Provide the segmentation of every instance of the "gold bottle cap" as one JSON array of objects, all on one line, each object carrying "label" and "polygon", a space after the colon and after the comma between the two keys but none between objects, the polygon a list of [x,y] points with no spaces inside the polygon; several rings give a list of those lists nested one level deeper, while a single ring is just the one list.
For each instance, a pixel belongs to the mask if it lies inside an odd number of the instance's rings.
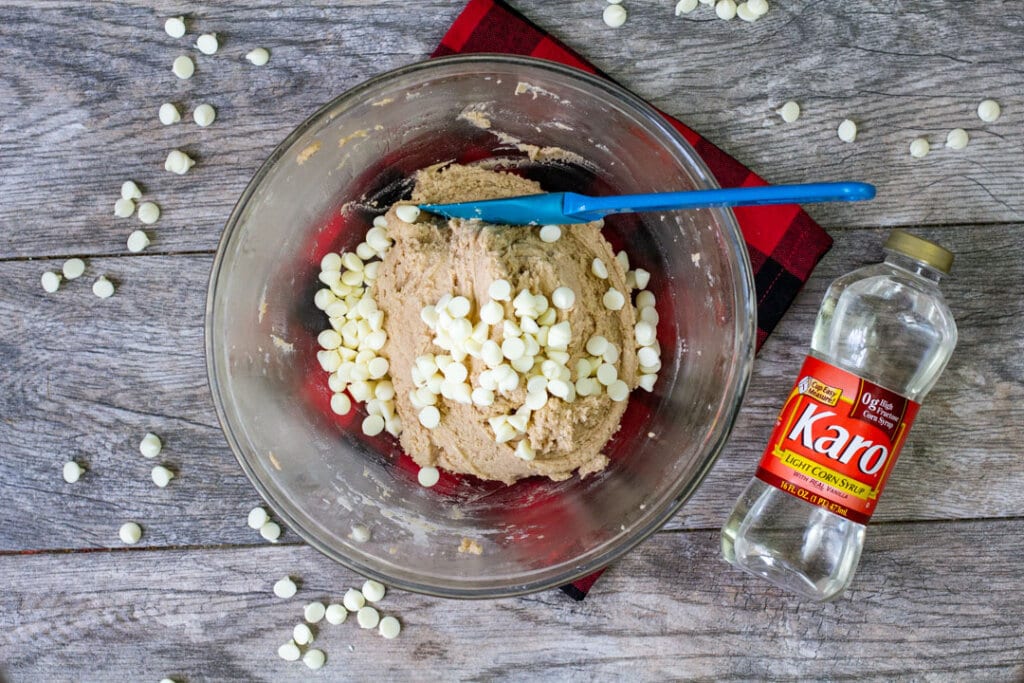
[{"label": "gold bottle cap", "polygon": [[937,244],[911,234],[901,229],[893,229],[883,247],[903,254],[911,258],[924,263],[931,267],[944,273],[949,273],[954,259],[954,254]]}]

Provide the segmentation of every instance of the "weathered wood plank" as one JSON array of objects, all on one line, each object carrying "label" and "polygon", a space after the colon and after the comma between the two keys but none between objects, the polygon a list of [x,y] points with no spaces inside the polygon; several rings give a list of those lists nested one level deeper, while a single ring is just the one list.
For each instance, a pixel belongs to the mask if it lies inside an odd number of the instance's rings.
[{"label": "weathered wood plank", "polygon": [[[115,220],[110,211],[122,180],[134,177],[163,209],[155,246],[168,251],[210,250],[244,185],[275,144],[322,103],[369,76],[427,56],[462,5],[441,0],[410,3],[363,1],[283,4],[271,1],[191,4],[190,39],[174,40],[162,33],[162,19],[181,7],[152,8],[138,3],[21,2],[4,2],[0,34],[0,134],[4,171],[0,178],[0,257],[121,253],[134,220]],[[621,30],[604,27],[598,5],[519,0],[513,4],[633,90],[680,118],[774,182],[854,177],[879,184],[879,198],[870,205],[812,207],[812,214],[830,225],[863,226],[894,224],[1021,221],[1024,205],[1018,190],[1024,177],[1024,142],[1021,138],[1024,78],[1014,58],[1024,37],[1024,8],[1018,3],[1001,3],[997,22],[985,3],[920,3],[913,10],[858,0],[823,10],[818,2],[782,2],[757,24],[712,20],[706,7],[685,19],[672,16],[672,2],[637,3]],[[197,31],[218,31],[224,46],[216,56],[198,56],[197,76],[180,82],[169,73],[172,59],[187,48]],[[939,149],[922,161],[906,155],[910,138],[928,132],[936,148],[954,125],[971,131],[972,145],[958,154]],[[178,146],[195,155],[200,164],[185,178],[161,170],[167,151]],[[991,96],[1004,103],[1003,119],[983,126],[973,112],[978,100]],[[206,100],[218,109],[218,122],[203,131],[189,121],[192,106]],[[169,100],[183,106],[186,122],[166,128],[155,119],[159,103]],[[842,145],[833,132],[845,115],[860,121],[862,134],[855,146]],[[772,111],[789,97],[800,101],[806,114],[795,124],[784,126]],[[257,70],[240,58],[253,45],[269,46],[274,54],[269,66]]]},{"label": "weathered wood plank", "polygon": [[[244,514],[259,500],[225,445],[216,422],[206,382],[202,336],[203,300],[210,258],[202,255],[90,259],[87,277],[67,284],[55,295],[46,295],[39,286],[39,274],[60,261],[7,262],[0,265],[0,453],[0,499],[5,501],[4,525],[0,525],[0,550],[118,546],[116,531],[123,520],[133,518],[145,525],[147,546],[262,543],[244,524]],[[876,517],[880,520],[998,517],[1024,514],[1024,466],[1020,457],[1018,407],[1024,399],[1024,354],[1019,353],[1024,332],[1024,266],[1017,257],[1021,226],[931,229],[922,232],[958,252],[955,274],[945,288],[961,328],[961,343],[948,371],[924,408]],[[779,407],[803,355],[823,289],[832,278],[880,255],[883,231],[836,231],[837,244],[761,353],[741,417],[725,454],[672,527],[717,528],[753,471]],[[162,458],[180,473],[165,491],[148,481],[151,462],[138,455],[137,442],[150,429],[167,442]],[[77,485],[67,485],[60,477],[60,465],[68,456],[84,460],[90,471]],[[90,294],[90,281],[103,272],[120,282],[116,296],[103,302]]]},{"label": "weathered wood plank", "polygon": [[[827,605],[804,603],[726,565],[719,559],[717,532],[660,533],[607,573],[586,602],[574,603],[557,590],[525,598],[485,602],[457,602],[398,592],[389,593],[381,604],[382,612],[399,616],[405,628],[395,642],[358,628],[353,617],[340,626],[320,625],[316,642],[328,655],[324,680],[518,680],[791,680],[1019,680],[1024,673],[1024,585],[1011,559],[1024,553],[1024,521],[1020,520],[880,525],[869,534],[860,572],[846,598]],[[14,680],[156,680],[169,675],[182,682],[308,680],[311,674],[302,664],[280,661],[275,652],[301,620],[301,606],[311,600],[336,600],[362,580],[304,546],[257,549],[98,552],[63,555],[0,556],[0,573],[10,579],[1,595],[3,671]],[[300,593],[286,602],[272,596],[271,584],[286,573],[301,578]]]}]

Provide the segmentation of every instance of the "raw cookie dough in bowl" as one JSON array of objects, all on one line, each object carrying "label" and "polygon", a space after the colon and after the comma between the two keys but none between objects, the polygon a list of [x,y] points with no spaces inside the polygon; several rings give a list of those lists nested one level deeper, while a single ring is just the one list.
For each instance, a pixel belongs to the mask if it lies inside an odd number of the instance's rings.
[{"label": "raw cookie dough in bowl", "polygon": [[[254,484],[286,525],[322,552],[367,576],[410,590],[455,597],[493,597],[525,593],[563,584],[610,563],[664,524],[691,495],[723,447],[746,387],[755,342],[752,274],[732,212],[720,209],[611,216],[601,225],[562,226],[557,241],[537,228],[458,225],[397,208],[422,199],[469,199],[477,191],[542,190],[599,194],[665,191],[715,186],[706,168],[685,140],[649,107],[613,84],[549,62],[504,56],[478,55],[439,59],[384,74],[337,98],[290,134],[246,188],[228,223],[212,270],[207,312],[207,359],[215,405],[229,444]],[[509,297],[491,295],[495,281],[509,282]],[[433,473],[420,466],[438,466],[440,479],[428,489]],[[595,257],[608,273],[594,274]]]}]

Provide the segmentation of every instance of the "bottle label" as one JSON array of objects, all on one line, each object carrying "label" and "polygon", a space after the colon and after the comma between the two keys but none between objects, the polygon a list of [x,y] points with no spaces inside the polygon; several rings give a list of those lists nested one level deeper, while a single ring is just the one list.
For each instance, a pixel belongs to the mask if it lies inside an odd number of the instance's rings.
[{"label": "bottle label", "polygon": [[888,475],[892,469],[919,407],[918,403],[809,355],[780,414],[757,472],[757,478],[783,491],[857,523],[866,524],[874,511]]}]

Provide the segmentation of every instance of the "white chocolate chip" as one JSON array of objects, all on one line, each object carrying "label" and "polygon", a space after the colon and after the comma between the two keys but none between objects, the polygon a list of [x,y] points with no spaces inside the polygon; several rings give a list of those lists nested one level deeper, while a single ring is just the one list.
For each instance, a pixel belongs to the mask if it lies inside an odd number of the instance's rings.
[{"label": "white chocolate chip", "polygon": [[594,275],[600,279],[607,279],[608,275],[608,271],[606,266],[600,258],[595,258],[592,263],[591,270]]},{"label": "white chocolate chip", "polygon": [[621,5],[613,4],[606,7],[603,12],[603,17],[604,23],[610,27],[615,28],[621,27],[625,22],[627,18],[627,12]]},{"label": "white chocolate chip", "polygon": [[596,334],[589,339],[586,345],[586,349],[588,353],[594,356],[602,356],[607,348],[609,344],[606,338]]},{"label": "white chocolate chip", "polygon": [[259,529],[260,536],[271,543],[276,543],[281,535],[281,530],[279,525],[272,521],[267,521]]},{"label": "white chocolate chip", "polygon": [[216,53],[219,47],[219,44],[215,33],[209,33],[207,34],[203,34],[198,37],[195,46],[201,52],[206,55],[212,55]]},{"label": "white chocolate chip", "polygon": [[45,271],[41,277],[41,285],[45,292],[50,293],[54,293],[58,291],[62,278],[60,274],[50,271]]},{"label": "white chocolate chip", "polygon": [[[438,483],[440,476],[438,469],[434,467],[421,467],[417,476],[418,483],[422,486],[428,488],[433,486]],[[371,603],[376,601],[371,599]]]},{"label": "white chocolate chip", "polygon": [[297,587],[293,580],[290,577],[286,576],[276,582],[273,587],[273,592],[278,598],[287,599],[295,595]]},{"label": "white chocolate chip", "polygon": [[326,608],[322,602],[316,601],[305,605],[303,611],[306,622],[313,624],[318,623],[323,620],[326,614]]},{"label": "white chocolate chip", "polygon": [[181,119],[180,112],[174,104],[167,102],[160,106],[158,114],[160,122],[164,125],[171,125],[180,121]]},{"label": "white chocolate chip", "polygon": [[625,304],[625,296],[615,288],[610,288],[604,295],[602,300],[605,307],[610,310],[617,311],[622,309]]},{"label": "white chocolate chip", "polygon": [[923,158],[930,152],[930,145],[926,138],[918,137],[911,142],[909,149],[911,156],[915,158]]},{"label": "white chocolate chip", "polygon": [[120,193],[122,198],[127,199],[136,200],[142,197],[141,191],[136,183],[130,180],[124,182],[121,187]]},{"label": "white chocolate chip", "polygon": [[748,0],[747,4],[750,10],[755,16],[760,17],[767,13],[769,9],[769,4],[767,0]]},{"label": "white chocolate chip", "polygon": [[313,642],[314,636],[311,628],[307,624],[302,623],[294,625],[293,629],[293,639],[296,644],[301,645],[307,645]]},{"label": "white chocolate chip", "polygon": [[130,199],[120,198],[116,200],[114,207],[114,216],[121,218],[126,218],[131,216],[135,210],[135,202]]},{"label": "white chocolate chip", "polygon": [[325,616],[328,623],[332,625],[338,625],[344,622],[347,618],[348,612],[343,605],[337,604],[336,603],[327,606],[325,613]]},{"label": "white chocolate chip", "polygon": [[978,106],[977,112],[980,119],[985,122],[989,123],[994,122],[1001,116],[1001,107],[995,100],[987,99],[981,102]]},{"label": "white chocolate chip", "polygon": [[748,2],[742,2],[737,5],[736,14],[741,20],[748,22],[754,22],[759,18],[749,7]]},{"label": "white chocolate chip", "polygon": [[657,374],[644,374],[639,376],[638,382],[639,386],[649,392],[653,392],[657,378]]},{"label": "white chocolate chip", "polygon": [[78,481],[81,475],[85,470],[77,462],[69,461],[63,464],[62,475],[64,480],[68,483],[74,483]]},{"label": "white chocolate chip", "polygon": [[184,54],[174,59],[172,66],[172,71],[174,75],[183,80],[189,79],[194,73],[195,68],[192,59]]},{"label": "white chocolate chip", "polygon": [[299,648],[293,639],[278,648],[278,656],[286,661],[297,661],[300,659],[301,655]]},{"label": "white chocolate chip", "polygon": [[161,465],[157,465],[151,469],[151,477],[155,485],[161,488],[165,488],[175,476],[173,472],[167,468]]},{"label": "white chocolate chip", "polygon": [[385,427],[385,421],[383,417],[379,415],[370,415],[362,421],[362,430],[365,435],[370,436],[376,436],[383,432]]},{"label": "white chocolate chip", "polygon": [[440,413],[438,409],[432,405],[428,405],[420,410],[418,417],[420,423],[427,429],[434,429],[440,424]]},{"label": "white chocolate chip", "polygon": [[414,205],[404,204],[396,207],[395,210],[395,214],[398,219],[406,223],[411,224],[415,223],[418,219],[420,215],[420,209]]},{"label": "white chocolate chip", "polygon": [[216,115],[215,109],[209,104],[204,103],[197,106],[193,112],[193,118],[196,124],[202,127],[206,127],[210,125],[215,121]]},{"label": "white chocolate chip", "polygon": [[269,519],[269,517],[266,511],[263,507],[255,507],[248,513],[247,520],[247,525],[254,530],[260,529]]},{"label": "white chocolate chip", "polygon": [[394,639],[400,634],[401,628],[400,622],[394,616],[386,616],[380,620],[379,627],[379,631],[380,635],[387,639]]},{"label": "white chocolate chip", "polygon": [[324,652],[318,649],[310,649],[303,655],[302,660],[305,665],[311,670],[318,670],[324,666],[326,660],[326,656]]},{"label": "white chocolate chip", "polygon": [[511,284],[506,280],[500,279],[494,281],[489,285],[488,292],[489,297],[495,301],[507,301],[511,299],[511,293],[512,289]]},{"label": "white chocolate chip", "polygon": [[334,393],[331,398],[330,405],[332,412],[338,415],[346,415],[350,412],[352,405],[350,398],[345,393]]},{"label": "white chocolate chip", "polygon": [[150,244],[150,240],[144,231],[140,230],[134,230],[129,236],[127,240],[127,247],[130,252],[137,253],[142,251]]},{"label": "white chocolate chip", "polygon": [[648,307],[654,307],[656,303],[655,295],[649,291],[645,290],[638,293],[636,297],[636,307],[640,309]]},{"label": "white chocolate chip", "polygon": [[177,17],[169,18],[165,21],[164,28],[165,32],[172,38],[180,38],[185,35],[186,29],[184,17],[181,16]]},{"label": "white chocolate chip", "polygon": [[794,101],[787,101],[784,105],[776,111],[785,123],[793,123],[799,118],[801,111],[799,105]]},{"label": "white chocolate chip", "polygon": [[641,346],[649,346],[656,340],[656,331],[653,325],[642,320],[635,325],[635,335],[637,344]]},{"label": "white chocolate chip", "polygon": [[558,241],[561,236],[561,228],[557,225],[544,225],[539,231],[539,238],[546,243],[553,243]]},{"label": "white chocolate chip", "polygon": [[607,387],[607,391],[609,398],[616,402],[622,402],[627,400],[629,393],[629,389],[625,382],[621,380],[617,380]]},{"label": "white chocolate chip", "polygon": [[357,611],[357,621],[361,629],[372,629],[378,626],[380,618],[379,613],[374,607],[368,606],[364,606]]},{"label": "white chocolate chip", "polygon": [[136,522],[126,522],[119,528],[119,537],[122,542],[129,545],[135,544],[141,539],[142,533],[141,527]]},{"label": "white chocolate chip", "polygon": [[481,320],[489,325],[495,325],[500,323],[504,317],[504,310],[501,304],[496,301],[490,301],[481,307],[479,312]]},{"label": "white chocolate chip", "polygon": [[576,294],[571,288],[562,286],[553,291],[551,300],[553,305],[560,310],[569,310],[574,306],[576,298]]},{"label": "white chocolate chip", "polygon": [[164,165],[165,170],[180,175],[184,175],[195,165],[195,161],[185,153],[176,149],[169,152]]},{"label": "white chocolate chip", "polygon": [[524,439],[518,443],[515,449],[515,455],[525,461],[533,461],[536,456],[535,452],[531,445],[527,439]]},{"label": "white chocolate chip", "polygon": [[723,20],[731,20],[736,16],[737,8],[736,4],[734,0],[719,0],[715,5],[716,15]]},{"label": "white chocolate chip", "polygon": [[255,66],[262,66],[268,63],[270,56],[269,52],[264,48],[260,47],[252,50],[246,54],[246,59]]},{"label": "white chocolate chip", "polygon": [[158,205],[150,201],[142,203],[138,208],[138,217],[141,222],[148,225],[155,223],[160,218],[160,210]]},{"label": "white chocolate chip", "polygon": [[659,362],[659,357],[655,349],[649,346],[645,346],[638,351],[637,357],[639,365],[649,367],[654,365]]},{"label": "white chocolate chip", "polygon": [[92,286],[92,290],[95,296],[102,299],[110,298],[115,292],[114,284],[108,280],[105,276],[101,276],[95,280]]},{"label": "white chocolate chip", "polygon": [[357,542],[362,543],[369,541],[371,537],[370,531],[365,525],[357,524],[352,527],[351,538]]},{"label": "white chocolate chip", "polygon": [[369,602],[376,603],[383,599],[386,589],[384,585],[379,582],[372,580],[366,580],[363,585],[361,591],[365,599]]},{"label": "white chocolate chip", "polygon": [[606,386],[610,386],[619,378],[615,366],[607,363],[604,363],[598,367],[596,374],[597,380],[602,384]]},{"label": "white chocolate chip", "polygon": [[140,453],[146,458],[154,458],[159,455],[162,449],[162,443],[159,437],[152,433],[146,433],[142,439],[139,446]]},{"label": "white chocolate chip", "polygon": [[343,604],[348,611],[352,612],[356,612],[365,605],[365,596],[359,591],[355,589],[349,589],[343,597]]},{"label": "white chocolate chip", "polygon": [[847,143],[851,143],[854,142],[857,136],[857,126],[851,119],[845,119],[838,125],[837,134],[840,140]]},{"label": "white chocolate chip", "polygon": [[681,16],[687,14],[695,10],[698,5],[698,0],[679,0],[675,7],[675,16]]},{"label": "white chocolate chip", "polygon": [[78,279],[85,272],[85,262],[79,258],[72,258],[65,261],[62,267],[62,272],[65,279],[70,280]]},{"label": "white chocolate chip", "polygon": [[946,147],[955,150],[960,150],[965,148],[970,140],[968,134],[963,128],[957,128],[952,130],[947,134],[946,143]]},{"label": "white chocolate chip", "polygon": [[622,268],[623,272],[627,272],[631,269],[629,267],[629,263],[628,254],[624,250],[620,250],[615,256],[616,260]]}]

